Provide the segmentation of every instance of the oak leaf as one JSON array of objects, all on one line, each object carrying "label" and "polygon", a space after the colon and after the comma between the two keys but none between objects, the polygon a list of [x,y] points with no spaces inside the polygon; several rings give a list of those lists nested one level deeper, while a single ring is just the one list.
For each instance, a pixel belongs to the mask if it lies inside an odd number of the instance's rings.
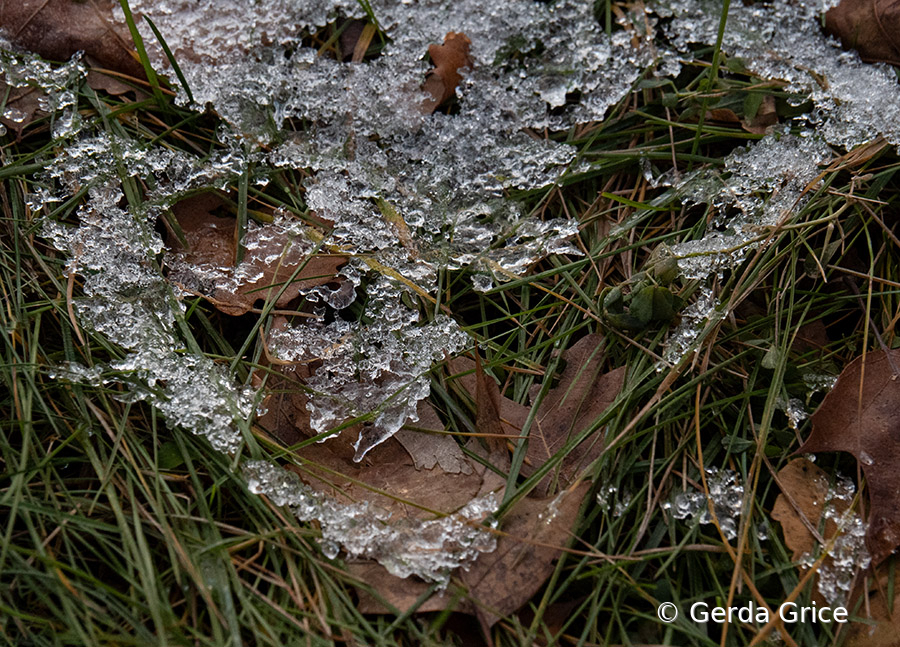
[{"label": "oak leaf", "polygon": [[130,34],[124,25],[115,23],[113,19],[113,10],[119,3],[112,0],[93,0],[89,2],[80,2],[76,0],[19,0],[15,2],[0,2],[0,29],[14,45],[31,51],[49,60],[65,61],[78,51],[83,51],[89,59],[93,59],[103,67],[134,77],[142,78],[144,74],[142,65],[137,60]]},{"label": "oak leaf", "polygon": [[856,49],[865,62],[884,62],[894,65],[900,65],[900,3],[896,0],[841,0],[839,5],[828,10],[825,15],[825,26],[827,31],[841,40],[843,46]]},{"label": "oak leaf", "polygon": [[[627,369],[620,367],[608,372],[603,372],[602,335],[592,334],[577,341],[562,355],[566,365],[559,377],[557,386],[551,389],[540,403],[528,434],[528,445],[521,473],[528,478],[544,465],[572,439],[583,435],[611,405],[622,390]],[[536,496],[545,496],[553,490],[568,487],[587,466],[599,457],[603,450],[602,432],[598,432],[590,435],[573,451],[564,456],[556,469],[551,471],[534,489]],[[531,408],[501,396],[499,410],[503,433],[516,438],[521,435]],[[452,369],[460,373],[471,369],[471,361],[461,358],[451,362]],[[476,390],[475,377],[466,376],[462,378],[462,385],[472,393]]]},{"label": "oak leaf", "polygon": [[424,101],[421,108],[423,113],[430,114],[439,106],[455,96],[456,89],[462,79],[459,69],[472,67],[472,60],[469,53],[471,41],[464,33],[449,32],[445,37],[443,45],[433,44],[429,46],[428,52],[435,67],[427,73],[423,89],[431,96]]},{"label": "oak leaf", "polygon": [[431,585],[416,579],[404,579],[391,575],[381,565],[371,562],[353,562],[347,565],[350,573],[366,583],[372,591],[358,587],[359,597],[358,609],[364,613],[387,613],[393,611],[387,605],[405,614],[418,602],[417,612],[448,610],[477,616],[486,637],[490,627],[503,617],[515,612],[534,596],[552,573],[557,559],[570,538],[572,529],[590,484],[586,482],[556,496],[543,499],[525,498],[514,504],[501,521],[497,548],[494,552],[481,554],[468,570],[458,570],[447,591],[435,594],[420,602]]},{"label": "oak leaf", "polygon": [[[782,491],[778,496],[772,510],[771,517],[781,523],[786,546],[793,551],[792,560],[797,561],[805,554],[811,554],[821,540],[828,541],[838,530],[835,520],[827,518],[823,532],[819,534],[821,518],[824,511],[829,490],[829,482],[826,473],[808,459],[799,458],[793,460],[778,472],[778,484]],[[839,515],[849,506],[847,502],[841,500],[833,502]]]},{"label": "oak leaf", "polygon": [[865,476],[870,500],[867,537],[867,545],[874,566],[880,563],[900,544],[900,466],[900,382],[896,368],[900,363],[900,350],[887,352],[881,351],[871,352],[854,360],[841,373],[834,387],[811,418],[813,427],[810,436],[797,452],[808,453],[843,451],[853,454],[860,463]]},{"label": "oak leaf", "polygon": [[494,552],[480,555],[468,571],[462,571],[461,576],[476,607],[476,613],[485,631],[499,619],[519,609],[536,593],[553,572],[555,561],[571,536],[571,531],[582,503],[590,487],[590,483],[584,482],[554,497],[542,499],[525,498],[516,503],[502,521],[502,535]]}]

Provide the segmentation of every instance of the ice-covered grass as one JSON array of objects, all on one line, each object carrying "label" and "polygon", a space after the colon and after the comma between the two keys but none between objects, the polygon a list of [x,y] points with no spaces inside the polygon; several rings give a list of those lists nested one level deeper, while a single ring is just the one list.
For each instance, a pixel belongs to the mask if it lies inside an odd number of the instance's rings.
[{"label": "ice-covered grass", "polygon": [[[372,6],[389,45],[366,64],[345,63],[314,54],[325,38],[314,27],[366,13],[360,4],[265,2],[243,5],[170,2],[145,4],[180,61],[196,103],[213,105],[219,116],[195,112],[182,88],[166,110],[143,95],[110,96],[84,87],[84,61],[53,68],[18,54],[3,62],[7,79],[44,87],[52,115],[3,140],[0,199],[4,344],[0,492],[0,628],[6,636],[30,635],[36,644],[183,643],[291,644],[301,636],[313,644],[445,644],[465,635],[465,619],[409,614],[374,618],[357,612],[353,577],[342,567],[349,554],[381,559],[399,574],[417,573],[463,602],[468,593],[447,571],[494,546],[466,520],[509,508],[511,493],[400,533],[365,506],[336,506],[273,467],[296,456],[255,422],[263,378],[275,382],[277,362],[318,361],[305,381],[313,431],[327,436],[355,421],[366,421],[357,456],[413,419],[416,402],[428,398],[461,443],[479,431],[472,399],[440,365],[445,356],[477,346],[505,396],[528,403],[540,386],[553,387],[558,353],[590,330],[605,333],[605,367],[627,366],[626,399],[604,430],[609,447],[593,468],[598,491],[574,531],[579,539],[525,613],[510,615],[492,629],[496,644],[550,642],[719,644],[720,637],[654,621],[654,602],[726,599],[780,602],[800,580],[775,526],[764,527],[777,489],[771,476],[808,432],[809,421],[784,411],[813,411],[842,365],[872,341],[872,326],[892,345],[898,277],[890,211],[898,196],[895,86],[885,68],[864,66],[823,39],[807,6],[733,4],[716,74],[710,66],[720,18],[701,2],[678,1],[618,15],[619,7],[576,2],[514,3],[386,3]],[[234,318],[202,298],[245,278],[272,239],[353,257],[334,285],[305,286],[302,316],[271,330],[272,291],[261,291],[262,307]],[[200,191],[215,191],[242,222],[243,265],[226,269],[192,264],[173,250],[173,205]],[[427,45],[460,30],[472,39],[474,61],[453,111],[425,117],[418,109]],[[615,326],[601,294],[609,286],[628,291],[674,257],[679,277],[661,283],[676,299],[676,317],[636,328]],[[779,123],[764,137],[703,113],[718,107],[748,118],[763,94],[775,100]],[[706,506],[707,489],[722,519],[701,525],[665,506],[682,492]],[[796,644],[822,644],[830,628],[802,626],[789,631]],[[724,644],[747,645],[754,631],[732,625]],[[501,474],[523,494],[543,478]],[[843,457],[822,457],[826,467],[854,473]],[[438,539],[410,556],[417,531]],[[157,65],[166,67],[149,31],[144,34]],[[702,478],[707,467],[741,485]],[[525,447],[512,442],[512,465],[521,465]]]}]

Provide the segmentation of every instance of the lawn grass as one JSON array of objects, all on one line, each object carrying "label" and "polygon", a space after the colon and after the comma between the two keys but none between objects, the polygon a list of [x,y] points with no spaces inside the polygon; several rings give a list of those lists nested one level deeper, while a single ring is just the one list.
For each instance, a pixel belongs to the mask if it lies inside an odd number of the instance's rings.
[{"label": "lawn grass", "polygon": [[[474,292],[468,273],[443,271],[435,298],[480,344],[486,369],[499,380],[504,395],[523,403],[534,386],[551,387],[561,352],[589,332],[603,332],[606,367],[629,367],[621,402],[594,424],[605,429],[606,449],[592,469],[595,487],[550,581],[522,612],[502,619],[493,629],[494,644],[618,644],[748,645],[757,628],[738,624],[706,630],[688,621],[665,625],[655,615],[659,602],[745,604],[756,596],[776,606],[802,584],[799,573],[770,514],[778,489],[773,477],[809,433],[808,419],[792,430],[780,402],[796,396],[813,412],[825,391],[809,394],[802,377],[807,373],[835,375],[862,351],[896,346],[895,323],[900,301],[900,273],[891,217],[898,195],[900,158],[885,144],[827,166],[807,202],[781,225],[759,231],[768,241],[733,269],[707,281],[677,279],[670,288],[685,310],[705,287],[713,292],[724,316],[703,326],[697,351],[670,365],[660,360],[677,320],[628,331],[611,325],[600,294],[645,270],[656,248],[703,236],[711,213],[664,186],[654,187],[643,172],[649,162],[657,172],[720,169],[727,154],[762,136],[704,118],[709,107],[741,104],[760,92],[773,95],[787,114],[787,92],[775,84],[763,84],[713,49],[701,50],[673,84],[638,83],[605,120],[551,136],[574,144],[590,170],[566,175],[556,186],[511,196],[542,217],[578,218],[583,256],[553,256],[485,294]],[[56,379],[65,361],[92,366],[122,358],[122,350],[73,323],[69,304],[81,286],[66,270],[66,259],[41,237],[43,218],[74,222],[84,194],[37,214],[26,205],[53,146],[47,118],[0,140],[0,275],[4,392],[0,397],[0,637],[21,645],[395,645],[444,645],[479,639],[474,620],[449,613],[366,616],[357,611],[353,578],[320,551],[317,530],[248,490],[236,467],[238,459],[216,452],[206,440],[167,426],[157,410],[143,402],[122,402],[120,387]],[[206,155],[217,147],[215,118],[176,107],[162,85],[148,98],[112,97],[83,86],[78,99],[82,117],[143,142]],[[232,319],[198,298],[185,313],[187,342],[227,368],[238,383],[247,383],[262,354],[257,329],[267,325],[265,312]],[[675,519],[663,504],[683,490],[706,486],[705,466],[734,470],[745,489],[736,540],[725,542],[717,525]],[[282,170],[263,191],[243,180],[229,189],[244,223],[260,205],[304,212],[298,172]],[[477,432],[473,404],[440,366],[434,373],[431,400],[453,431]],[[793,626],[786,644],[832,644],[835,626]],[[505,505],[537,485],[543,473],[524,478],[513,467]],[[859,476],[848,456],[827,455],[818,462],[831,475]],[[254,452],[274,456],[287,452],[256,427]],[[828,336],[820,348],[800,341],[809,324],[821,325]],[[133,178],[122,177],[130,201],[139,205],[145,188]],[[423,298],[418,304],[424,317],[434,316],[436,305]],[[525,444],[516,445],[511,464],[521,466]],[[809,582],[798,599],[811,601]]]}]

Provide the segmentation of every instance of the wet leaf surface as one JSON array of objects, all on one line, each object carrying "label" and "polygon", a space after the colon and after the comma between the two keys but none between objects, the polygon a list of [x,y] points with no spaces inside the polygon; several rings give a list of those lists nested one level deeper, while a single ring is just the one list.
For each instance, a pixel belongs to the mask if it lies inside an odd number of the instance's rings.
[{"label": "wet leaf surface", "polygon": [[900,463],[900,381],[894,367],[900,364],[900,351],[873,351],[852,361],[840,375],[835,386],[812,417],[813,431],[798,453],[810,453],[844,451],[853,454],[860,463],[866,478],[870,504],[868,522],[867,543],[874,564],[880,564],[900,543]]}]

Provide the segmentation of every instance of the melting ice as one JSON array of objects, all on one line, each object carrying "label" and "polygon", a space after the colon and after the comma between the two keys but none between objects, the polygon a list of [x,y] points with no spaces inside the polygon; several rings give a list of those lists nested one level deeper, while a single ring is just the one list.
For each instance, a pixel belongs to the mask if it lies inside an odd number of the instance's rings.
[{"label": "melting ice", "polygon": [[[42,108],[56,116],[54,135],[69,140],[36,183],[27,202],[36,211],[88,190],[76,227],[46,221],[44,235],[69,257],[69,271],[84,277],[84,297],[74,304],[80,322],[126,349],[125,358],[102,370],[65,366],[60,377],[124,382],[130,397],[149,400],[172,422],[209,438],[215,448],[233,453],[241,446],[241,424],[252,416],[252,397],[210,359],[189,349],[177,329],[181,306],[155,260],[164,247],[153,226],[161,212],[193,190],[228,187],[244,172],[263,184],[276,169],[304,169],[306,206],[335,224],[322,244],[354,258],[343,276],[352,288],[364,281],[373,287],[362,318],[351,322],[332,315],[352,304],[355,290],[309,289],[323,318],[273,334],[274,352],[291,362],[313,355],[323,361],[311,379],[310,412],[319,432],[363,413],[375,413],[375,425],[357,444],[359,456],[398,429],[427,395],[430,364],[468,344],[455,322],[439,316],[425,322],[403,304],[404,292],[432,292],[439,268],[471,268],[478,290],[518,275],[548,253],[576,253],[568,241],[577,231],[576,222],[531,219],[507,196],[509,191],[539,188],[555,182],[576,162],[576,149],[542,134],[601,119],[654,61],[659,74],[676,74],[693,43],[715,43],[719,6],[708,0],[662,0],[633,20],[640,28],[604,34],[588,1],[537,2],[371,3],[389,42],[380,58],[360,64],[334,61],[305,46],[301,36],[339,18],[364,17],[356,0],[263,0],[252,3],[175,0],[135,0],[131,8],[154,19],[179,60],[198,110],[210,105],[224,121],[222,148],[207,160],[109,135],[79,120],[73,91],[86,70],[77,58],[57,69],[29,56],[2,54],[2,71],[9,85],[39,87],[47,96]],[[764,78],[786,80],[791,91],[810,98],[818,110],[803,122],[816,133],[802,137],[779,132],[728,156],[724,172],[685,177],[675,188],[688,201],[710,204],[716,213],[708,237],[672,247],[684,275],[701,279],[735,265],[758,243],[758,232],[799,208],[831,145],[851,147],[880,135],[900,145],[900,92],[887,67],[865,65],[821,36],[811,4],[732,5],[724,47]],[[492,506],[484,501],[447,518],[403,530],[411,537],[429,537],[428,562],[387,537],[398,529],[372,513],[318,498],[270,463],[247,463],[250,487],[294,507],[301,519],[320,518],[330,554],[338,543],[350,553],[375,557],[395,573],[435,579],[491,545],[469,525]],[[427,46],[441,42],[448,31],[464,32],[471,40],[473,63],[458,91],[457,115],[420,113]],[[702,292],[673,336],[666,358],[673,362],[693,347],[699,330],[717,310],[710,293]],[[710,477],[724,531],[733,533],[741,486],[728,474]],[[118,174],[144,178],[148,187],[143,205],[124,208]],[[143,34],[159,69],[167,64],[151,32]],[[309,125],[301,132],[282,128],[293,119]],[[675,52],[653,41],[662,29]],[[361,538],[356,522],[379,531]],[[181,87],[177,100],[187,106],[188,94]]]},{"label": "melting ice", "polygon": [[699,524],[714,524],[714,518],[710,511],[708,502],[712,502],[719,525],[726,539],[731,540],[736,538],[743,500],[744,488],[740,482],[736,473],[731,470],[707,469],[707,483],[709,491],[709,498],[701,491],[688,491],[677,493],[672,501],[663,504],[664,509],[670,510],[674,519],[698,518]]}]

